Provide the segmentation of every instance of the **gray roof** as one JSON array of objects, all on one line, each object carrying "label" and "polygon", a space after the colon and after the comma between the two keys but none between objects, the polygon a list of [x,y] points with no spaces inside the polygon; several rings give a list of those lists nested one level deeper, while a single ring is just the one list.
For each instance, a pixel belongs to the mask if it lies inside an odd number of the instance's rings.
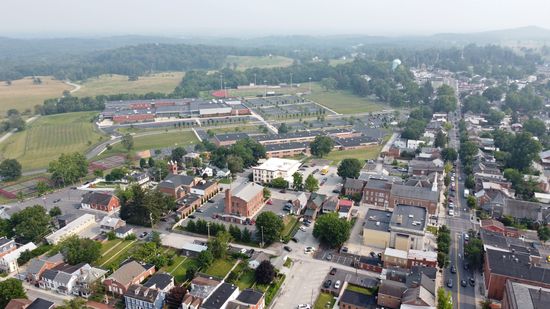
[{"label": "gray roof", "polygon": [[373,230],[384,231],[389,231],[390,222],[392,214],[392,211],[387,211],[376,209],[368,209],[366,216],[365,228]]},{"label": "gray roof", "polygon": [[403,283],[397,281],[389,280],[383,280],[380,285],[379,292],[380,293],[385,295],[389,295],[395,297],[401,298],[401,297],[403,293],[407,288],[407,286]]},{"label": "gray roof", "polygon": [[348,188],[362,190],[365,184],[366,183],[362,180],[351,178],[346,178],[344,185],[344,189]]},{"label": "gray roof", "polygon": [[249,135],[245,133],[229,133],[225,134],[219,134],[215,135],[215,139],[221,142],[226,141],[236,141],[242,139],[244,139],[249,137]]},{"label": "gray roof", "polygon": [[384,189],[388,190],[392,188],[391,187],[387,185],[392,183],[385,180],[373,179],[369,179],[366,184],[365,188],[371,189],[386,190]]},{"label": "gray roof", "polygon": [[508,299],[513,303],[509,305],[513,308],[532,309],[537,309],[550,308],[550,289],[540,287],[511,281],[510,280],[506,282],[506,288]]},{"label": "gray roof", "polygon": [[312,193],[309,200],[310,201],[317,207],[320,207],[326,199],[328,197],[324,194]]},{"label": "gray roof", "polygon": [[267,153],[268,152],[279,151],[286,150],[305,149],[309,148],[310,144],[310,142],[291,142],[287,143],[284,143],[268,144],[264,146]]},{"label": "gray roof", "polygon": [[412,230],[423,231],[426,225],[427,212],[426,208],[418,206],[404,205],[399,204],[395,207],[392,215],[390,225],[392,228],[397,227],[404,228]]},{"label": "gray roof", "polygon": [[517,219],[526,218],[530,219],[534,221],[538,221],[539,217],[539,213],[543,207],[542,203],[535,202],[531,202],[506,198],[504,201],[503,215],[509,215]]},{"label": "gray roof", "polygon": [[92,192],[87,192],[83,197],[81,203],[86,204],[91,204],[108,205],[113,195],[112,195],[108,193],[91,191]]},{"label": "gray roof", "polygon": [[251,289],[245,289],[245,290],[241,292],[237,298],[237,300],[243,303],[250,304],[256,304],[260,301],[264,294],[261,292]]},{"label": "gray roof", "polygon": [[1,247],[11,242],[12,242],[14,241],[5,237],[1,237],[0,240],[0,247]]},{"label": "gray roof", "polygon": [[183,185],[189,186],[193,183],[194,179],[194,177],[185,175],[174,174],[170,174],[161,182],[160,182],[158,186],[164,188],[171,188],[173,189]]},{"label": "gray roof", "polygon": [[48,269],[44,271],[41,276],[44,280],[45,279],[49,280],[54,281],[59,271],[57,270],[52,269]]},{"label": "gray roof", "polygon": [[54,307],[54,303],[50,301],[41,298],[37,298],[26,308],[29,309],[49,309]]},{"label": "gray roof", "polygon": [[115,228],[115,233],[124,234],[134,229],[131,226],[125,225],[120,227],[116,229]]},{"label": "gray roof", "polygon": [[372,143],[377,142],[377,139],[372,137],[366,136],[361,136],[357,137],[339,138],[335,138],[335,144],[337,144],[346,147],[354,147],[362,145],[369,143]]},{"label": "gray roof", "polygon": [[225,303],[238,287],[234,285],[226,283],[222,283],[208,298],[201,306],[201,308],[208,309],[219,309]]},{"label": "gray roof", "polygon": [[112,274],[108,277],[124,285],[125,285],[131,282],[131,280],[146,271],[145,267],[139,263],[135,261],[130,261],[122,266]]},{"label": "gray roof", "polygon": [[143,286],[138,284],[132,284],[128,289],[124,296],[127,297],[144,301],[150,303],[154,303],[158,296],[159,296],[159,292],[157,289],[149,288]]},{"label": "gray roof", "polygon": [[369,295],[349,290],[346,289],[340,298],[340,302],[342,303],[351,304],[361,308],[374,308],[375,306],[375,298],[373,295]]},{"label": "gray roof", "polygon": [[333,212],[336,211],[339,201],[338,197],[337,196],[333,196],[329,198],[323,203],[323,211],[329,211]]},{"label": "gray roof", "polygon": [[233,190],[232,191],[232,195],[241,199],[248,202],[249,201],[257,195],[262,192],[263,192],[263,186],[253,183],[254,182],[250,182],[248,183],[242,184]]},{"label": "gray roof", "polygon": [[158,289],[163,290],[171,284],[173,283],[174,277],[169,274],[165,273],[155,273],[154,275],[150,277],[150,278],[147,282],[143,284],[143,286],[148,287],[154,287]]},{"label": "gray roof", "polygon": [[486,253],[489,269],[492,274],[497,274],[514,278],[519,278],[536,282],[541,282],[546,284],[550,284],[550,269],[543,268],[530,263],[530,255],[527,254],[506,252],[489,248],[487,248]]},{"label": "gray roof", "polygon": [[72,279],[72,275],[68,273],[62,272],[64,271],[59,271],[56,276],[54,281],[55,281],[62,285],[68,285],[69,281]]},{"label": "gray roof", "polygon": [[437,202],[439,193],[427,188],[409,186],[398,184],[392,184],[391,194],[394,196],[424,200],[435,202]]}]

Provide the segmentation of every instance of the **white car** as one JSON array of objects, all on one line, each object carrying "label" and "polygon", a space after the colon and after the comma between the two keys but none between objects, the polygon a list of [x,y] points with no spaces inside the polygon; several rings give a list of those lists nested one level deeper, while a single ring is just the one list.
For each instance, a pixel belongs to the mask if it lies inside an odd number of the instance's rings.
[{"label": "white car", "polygon": [[448,214],[450,216],[454,216],[454,210],[453,209],[449,209]]},{"label": "white car", "polygon": [[335,290],[336,289],[339,289],[341,284],[340,280],[337,280],[334,285]]},{"label": "white car", "polygon": [[299,230],[303,232],[307,231],[306,230],[306,227],[304,226],[300,226]]},{"label": "white car", "polygon": [[297,309],[311,309],[311,305],[309,304],[299,304],[297,307]]},{"label": "white car", "polygon": [[306,246],[305,251],[306,254],[315,252],[315,248],[311,247],[307,247]]}]

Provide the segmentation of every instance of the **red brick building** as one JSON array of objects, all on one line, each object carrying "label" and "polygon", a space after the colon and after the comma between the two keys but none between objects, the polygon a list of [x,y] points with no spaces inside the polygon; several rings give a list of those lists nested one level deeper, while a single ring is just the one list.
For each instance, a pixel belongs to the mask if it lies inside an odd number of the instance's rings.
[{"label": "red brick building", "polygon": [[191,188],[197,184],[199,180],[192,176],[183,175],[175,174],[169,174],[163,181],[159,183],[158,188],[159,191],[168,195],[172,195],[175,199],[179,199],[191,192]]},{"label": "red brick building", "polygon": [[105,286],[107,292],[109,292],[120,295],[124,295],[132,284],[138,284],[148,277],[155,273],[155,266],[147,264],[141,264],[135,261],[130,261],[123,265],[106,279],[102,282]]},{"label": "red brick building", "polygon": [[263,187],[257,184],[250,182],[241,185],[233,190],[227,189],[225,193],[224,210],[224,219],[234,222],[242,223],[245,219],[253,217],[261,208],[264,204],[263,191]]},{"label": "red brick building", "polygon": [[98,192],[92,191],[94,192],[88,192],[82,196],[81,207],[84,209],[90,209],[102,211],[111,213],[110,212],[114,211],[120,207],[120,200],[116,196],[109,193],[103,192]]}]

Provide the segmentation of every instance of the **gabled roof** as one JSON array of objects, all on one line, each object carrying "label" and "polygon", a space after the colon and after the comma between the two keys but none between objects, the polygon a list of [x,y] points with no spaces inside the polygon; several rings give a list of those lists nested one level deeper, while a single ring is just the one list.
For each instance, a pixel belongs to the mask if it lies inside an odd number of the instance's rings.
[{"label": "gabled roof", "polygon": [[243,303],[248,304],[252,304],[254,305],[258,303],[264,295],[263,293],[252,289],[245,289],[245,290],[241,292],[237,298],[237,300]]},{"label": "gabled roof", "polygon": [[351,189],[362,190],[365,185],[365,183],[363,180],[351,178],[346,178],[345,181],[344,185],[344,189],[348,189],[347,188]]},{"label": "gabled roof", "polygon": [[407,198],[412,198],[416,199],[429,201],[434,202],[438,202],[439,193],[427,188],[409,186],[398,184],[393,184],[391,191],[392,196],[397,196]]},{"label": "gabled roof", "polygon": [[54,303],[48,300],[46,300],[41,298],[37,298],[26,308],[29,309],[49,309],[54,307]]},{"label": "gabled roof", "polygon": [[144,266],[139,263],[135,261],[130,261],[122,266],[112,274],[108,278],[125,285],[129,284],[132,280],[134,278],[145,272],[147,270]]},{"label": "gabled roof", "polygon": [[526,218],[530,219],[534,221],[539,221],[539,213],[543,207],[542,203],[517,200],[507,198],[509,199],[505,199],[504,207],[503,212],[504,215],[509,215],[515,218],[521,219],[522,218]]},{"label": "gabled roof", "polygon": [[157,185],[161,188],[166,188],[173,189],[177,188],[181,186],[191,186],[193,183],[195,178],[191,176],[175,174],[170,174],[161,182]]},{"label": "gabled roof", "polygon": [[247,202],[251,200],[258,195],[258,194],[263,193],[263,186],[256,184],[252,182],[248,182],[250,183],[246,183],[242,184],[236,188],[231,192],[232,196],[239,198]]},{"label": "gabled roof", "polygon": [[81,203],[86,204],[91,204],[108,205],[112,198],[116,198],[116,196],[114,196],[108,193],[92,191],[84,194]]},{"label": "gabled roof", "polygon": [[155,273],[155,274],[151,276],[147,282],[143,284],[144,287],[153,288],[160,289],[158,290],[163,290],[167,287],[174,282],[174,277],[169,274],[165,273]]},{"label": "gabled roof", "polygon": [[379,294],[382,294],[392,296],[397,298],[401,298],[403,293],[407,288],[407,286],[403,283],[397,281],[389,280],[382,280],[379,290]]}]

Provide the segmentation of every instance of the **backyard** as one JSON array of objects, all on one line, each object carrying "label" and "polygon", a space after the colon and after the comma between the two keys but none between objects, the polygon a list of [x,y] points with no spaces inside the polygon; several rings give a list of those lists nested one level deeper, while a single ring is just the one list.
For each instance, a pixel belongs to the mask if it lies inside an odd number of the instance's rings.
[{"label": "backyard", "polygon": [[314,305],[314,309],[321,309],[332,308],[335,302],[335,299],[333,295],[329,293],[321,292],[318,297]]}]

